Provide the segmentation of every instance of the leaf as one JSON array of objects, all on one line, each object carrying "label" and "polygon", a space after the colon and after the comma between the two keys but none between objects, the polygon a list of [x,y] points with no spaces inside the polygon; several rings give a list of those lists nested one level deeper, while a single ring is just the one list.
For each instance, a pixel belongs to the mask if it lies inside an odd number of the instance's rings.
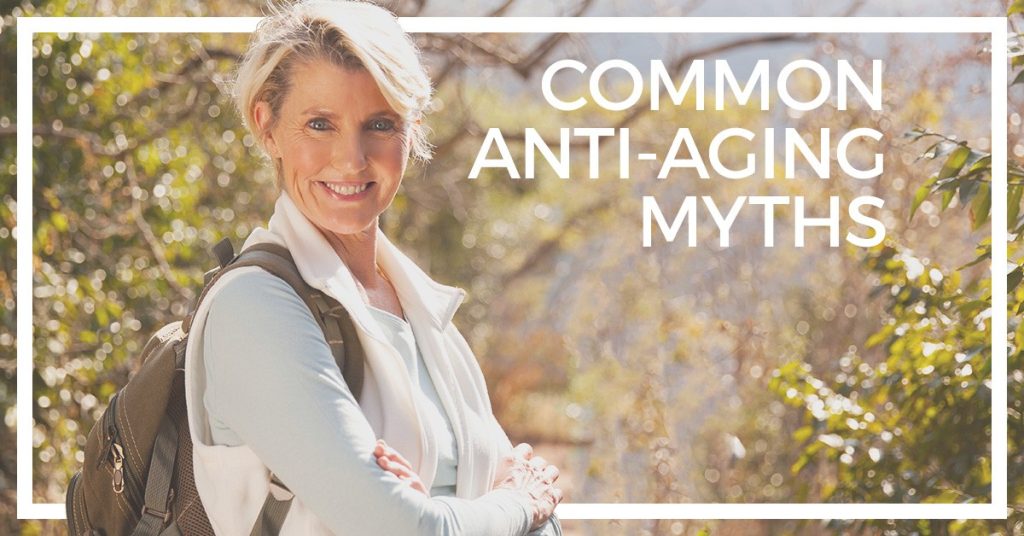
[{"label": "leaf", "polygon": [[979,181],[963,181],[958,190],[958,193],[961,204],[965,205],[965,206],[970,204],[972,199],[979,190]]},{"label": "leaf", "polygon": [[802,454],[795,463],[791,466],[790,470],[793,475],[798,474],[807,464],[812,459],[806,454]]},{"label": "leaf", "polygon": [[931,187],[926,184],[921,186],[915,191],[908,220],[908,222],[912,220],[918,208],[928,195]]},{"label": "leaf", "polygon": [[931,145],[920,155],[915,160],[915,162],[925,159],[936,159],[948,155],[957,147],[963,147],[963,145],[947,139],[941,139]]},{"label": "leaf", "polygon": [[1024,276],[1024,270],[1021,270],[1024,266],[1019,265],[1007,275],[1007,293],[1011,292],[1019,285],[1021,281]]},{"label": "leaf", "polygon": [[915,127],[910,131],[904,132],[901,137],[905,139],[908,139],[910,143],[917,141],[930,133],[924,129],[920,127]]},{"label": "leaf", "polygon": [[1007,17],[1020,13],[1024,13],[1024,0],[1015,0],[1010,6],[1007,11]]},{"label": "leaf", "polygon": [[967,173],[969,175],[973,175],[979,172],[987,170],[992,167],[992,155],[985,153],[980,153],[972,150],[970,155],[968,155],[967,160],[963,165],[968,168]]},{"label": "leaf", "polygon": [[894,331],[894,325],[888,324],[872,335],[865,343],[865,348],[871,348],[884,341],[892,335]]},{"label": "leaf", "polygon": [[98,338],[95,332],[86,330],[80,330],[78,338],[79,342],[87,344],[93,344],[97,342]]},{"label": "leaf", "polygon": [[1024,70],[1021,70],[1013,80],[1010,84],[1010,86],[1012,86],[1018,84],[1024,83]]},{"label": "leaf", "polygon": [[991,257],[991,248],[986,248],[981,254],[973,260],[957,269],[958,271],[975,265]]},{"label": "leaf", "polygon": [[916,211],[932,189],[936,182],[938,177],[932,176],[915,191],[914,198],[912,201],[910,213],[907,221],[911,221]]},{"label": "leaf", "polygon": [[936,181],[934,191],[956,191],[964,181],[966,179],[959,177],[952,177]]},{"label": "leaf", "polygon": [[990,170],[991,166],[991,155],[972,151],[967,161],[970,165],[968,173],[973,174],[982,171]]},{"label": "leaf", "polygon": [[50,219],[55,229],[56,229],[60,232],[66,232],[68,229],[68,221],[67,217],[64,213],[60,212],[53,212]]},{"label": "leaf", "polygon": [[955,176],[963,167],[971,153],[970,148],[962,144],[950,154],[943,166],[938,175],[939,180]]},{"label": "leaf", "polygon": [[990,306],[989,301],[977,300],[973,300],[957,305],[956,310],[961,314],[965,316],[972,316],[982,309]]},{"label": "leaf", "polygon": [[1016,222],[1020,213],[1022,194],[1024,194],[1024,185],[1014,185],[1009,187],[1007,199],[1007,221],[1009,226],[1012,227]]},{"label": "leaf", "polygon": [[103,326],[107,326],[110,322],[110,318],[106,308],[102,307],[97,307],[94,314],[99,325]]},{"label": "leaf", "polygon": [[988,219],[991,206],[991,191],[988,183],[981,183],[978,189],[978,195],[975,197],[971,207],[972,223],[972,229],[975,230],[981,227]]},{"label": "leaf", "polygon": [[963,493],[952,489],[946,489],[934,495],[925,497],[922,501],[924,503],[936,503],[949,504],[963,501]]},{"label": "leaf", "polygon": [[949,190],[942,193],[942,200],[941,207],[940,211],[943,211],[947,209],[952,200],[955,196],[955,192],[953,190]]}]

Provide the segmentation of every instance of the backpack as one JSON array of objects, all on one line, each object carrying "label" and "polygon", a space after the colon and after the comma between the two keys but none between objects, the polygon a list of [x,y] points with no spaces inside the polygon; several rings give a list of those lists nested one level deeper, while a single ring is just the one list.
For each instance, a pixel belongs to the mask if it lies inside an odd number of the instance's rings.
[{"label": "backpack", "polygon": [[[194,314],[214,282],[230,270],[247,266],[258,266],[289,283],[310,308],[321,327],[344,378],[358,400],[362,388],[365,357],[350,316],[337,301],[305,283],[286,248],[273,244],[256,244],[235,255],[229,240],[225,239],[212,248],[221,266],[205,273],[202,292],[184,319],[165,325],[152,336],[142,350],[138,369],[110,400],[107,408],[87,436],[84,467],[71,478],[66,495],[66,513],[70,536],[167,536],[186,535],[213,536],[214,532],[195,486],[192,462],[192,445],[187,416],[184,383],[185,349]],[[269,536],[278,534],[291,504],[292,495],[284,484],[271,473],[271,488],[250,535]]]}]

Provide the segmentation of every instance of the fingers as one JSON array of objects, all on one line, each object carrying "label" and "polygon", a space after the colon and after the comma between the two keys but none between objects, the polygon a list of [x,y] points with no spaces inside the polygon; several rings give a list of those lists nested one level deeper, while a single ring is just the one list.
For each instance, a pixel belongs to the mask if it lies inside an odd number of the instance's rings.
[{"label": "fingers", "polygon": [[562,501],[563,497],[563,491],[559,488],[554,488],[552,495],[553,501],[553,506],[557,506]]},{"label": "fingers", "polygon": [[495,488],[507,488],[521,490],[527,492],[534,504],[534,513],[538,520],[548,517],[563,498],[563,491],[554,485],[560,474],[560,470],[556,466],[551,464],[542,456],[534,454],[532,447],[528,444],[522,443],[515,446],[509,456],[505,456],[502,461],[511,461],[511,465],[507,467],[505,478],[495,481]]},{"label": "fingers", "polygon": [[429,492],[416,472],[412,470],[411,464],[395,450],[387,446],[382,440],[379,440],[375,446],[374,452],[378,465],[384,470],[392,473],[401,480],[409,482],[411,488],[418,491],[430,497]]},{"label": "fingers", "polygon": [[527,443],[520,443],[513,448],[513,454],[526,459],[530,459],[533,455],[533,451],[532,446]]},{"label": "fingers", "polygon": [[563,491],[559,488],[553,486],[543,495],[543,500],[550,505],[550,511],[548,512],[549,516],[563,499]]},{"label": "fingers", "polygon": [[401,465],[385,457],[378,458],[378,464],[383,469],[390,472],[403,481],[408,482],[411,488],[424,494],[430,496],[428,491],[425,485],[416,473]]},{"label": "fingers", "polygon": [[540,528],[554,512],[557,506],[563,500],[563,493],[561,489],[550,485],[548,485],[544,491],[536,495],[531,492],[531,496],[534,502],[534,522],[530,529],[531,531]]},{"label": "fingers", "polygon": [[397,463],[386,458],[380,458],[378,461],[378,465],[383,469],[390,472],[402,480],[418,481],[419,477],[413,472],[407,468]]},{"label": "fingers", "polygon": [[553,465],[547,465],[541,472],[541,478],[543,482],[550,484],[557,480],[560,473],[557,467]]},{"label": "fingers", "polygon": [[406,459],[396,450],[387,445],[383,440],[378,440],[374,452],[375,456],[380,457],[386,457],[411,469],[411,463]]},{"label": "fingers", "polygon": [[521,480],[528,477],[533,471],[528,464],[530,459],[533,455],[533,449],[528,443],[520,443],[514,447],[507,455],[502,456],[498,463],[495,475],[494,485],[497,486],[503,482],[510,479],[513,481]]},{"label": "fingers", "polygon": [[415,473],[412,473],[411,469],[401,464],[386,457],[379,457],[377,460],[379,466],[384,469],[393,473],[400,478],[408,478]]}]

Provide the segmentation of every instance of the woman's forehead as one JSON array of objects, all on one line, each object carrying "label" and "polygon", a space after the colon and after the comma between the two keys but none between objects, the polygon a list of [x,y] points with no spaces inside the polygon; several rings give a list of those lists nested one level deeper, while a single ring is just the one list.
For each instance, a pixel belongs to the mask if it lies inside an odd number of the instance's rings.
[{"label": "woman's forehead", "polygon": [[393,112],[371,74],[364,69],[351,69],[340,67],[325,61],[297,64],[290,74],[288,98],[299,113],[308,113],[315,110],[336,114],[353,107],[359,108],[362,113]]}]

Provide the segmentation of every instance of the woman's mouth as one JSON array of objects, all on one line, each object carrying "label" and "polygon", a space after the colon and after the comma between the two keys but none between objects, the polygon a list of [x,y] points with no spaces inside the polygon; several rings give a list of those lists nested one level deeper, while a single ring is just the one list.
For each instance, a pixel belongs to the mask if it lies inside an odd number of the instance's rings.
[{"label": "woman's mouth", "polygon": [[320,181],[317,182],[332,198],[343,200],[357,200],[366,196],[368,191],[376,184],[375,182],[357,183],[331,183]]}]

